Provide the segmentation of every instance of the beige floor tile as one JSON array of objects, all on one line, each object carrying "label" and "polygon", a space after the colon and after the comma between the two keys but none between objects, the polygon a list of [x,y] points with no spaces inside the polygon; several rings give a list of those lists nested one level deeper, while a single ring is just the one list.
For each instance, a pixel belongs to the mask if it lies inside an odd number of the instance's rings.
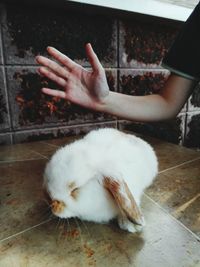
[{"label": "beige floor tile", "polygon": [[28,143],[26,144],[27,148],[28,148],[35,153],[41,156],[41,157],[49,159],[56,151],[59,147],[58,146],[49,144],[45,142],[41,141],[42,142],[36,142]]},{"label": "beige floor tile", "polygon": [[54,139],[45,141],[44,143],[60,147],[73,142],[83,137],[83,135],[81,136],[75,136],[65,137],[58,139]]},{"label": "beige floor tile", "polygon": [[147,190],[142,203],[142,209],[146,219],[146,226],[141,234],[131,234],[121,230],[115,223],[106,225],[70,220],[70,228],[66,222],[54,219],[46,223],[51,213],[43,199],[42,186],[43,172],[48,159],[60,146],[73,142],[74,138],[63,138],[63,139],[17,145],[3,148],[0,153],[0,210],[0,267],[62,266],[67,267],[85,266],[114,267],[122,266],[151,267],[200,267],[200,244],[198,234],[200,237],[200,190],[200,168],[200,153],[193,150],[167,143],[151,138],[145,138],[155,148],[160,164],[160,173],[151,187]]},{"label": "beige floor tile", "polygon": [[179,220],[191,230],[196,233],[200,238],[200,159],[199,159],[182,165],[178,167],[164,172],[159,175],[158,176],[153,184],[146,192],[147,194]]},{"label": "beige floor tile", "polygon": [[200,153],[193,149],[191,149],[181,146],[170,143],[164,142],[162,140],[156,139],[149,137],[143,137],[145,136],[141,137],[144,139],[152,145],[157,155],[159,163],[159,171],[162,171],[173,167],[188,161],[198,158],[200,158]]},{"label": "beige floor tile", "polygon": [[58,226],[57,220],[53,220],[17,236],[0,243],[0,266],[12,267],[13,266],[27,267],[53,266],[64,267],[94,266],[103,267],[107,266],[112,267],[127,267],[131,266],[144,267],[190,267],[200,264],[200,244],[192,234],[150,200],[148,197],[144,196],[142,208],[145,214],[146,225],[142,234],[131,234],[124,231],[120,230],[116,224],[103,225],[77,221],[70,220],[70,228],[65,223],[65,227],[61,222]]},{"label": "beige floor tile", "polygon": [[42,158],[41,155],[38,154],[33,151],[32,151],[24,144],[17,144],[19,145],[5,146],[1,146],[0,153],[0,163],[5,162],[19,160],[24,160],[37,159]]},{"label": "beige floor tile", "polygon": [[43,172],[46,162],[45,158],[40,160],[24,161],[15,162],[4,164],[0,164],[0,225],[1,223],[0,232],[0,239],[2,239],[21,231],[38,223],[46,219],[48,215],[47,210],[47,206],[43,199],[42,186]]}]

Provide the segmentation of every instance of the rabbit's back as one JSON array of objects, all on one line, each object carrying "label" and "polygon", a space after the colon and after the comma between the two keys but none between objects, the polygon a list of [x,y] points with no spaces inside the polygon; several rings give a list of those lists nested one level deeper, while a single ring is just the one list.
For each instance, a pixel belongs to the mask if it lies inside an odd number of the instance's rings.
[{"label": "rabbit's back", "polygon": [[[128,134],[124,133],[116,129],[112,128],[105,128],[97,130],[91,132],[85,136],[86,145],[88,145],[88,152],[94,153],[94,151],[102,158],[100,159],[105,159],[116,160],[116,163],[129,162],[143,162],[143,160],[147,160],[146,163],[151,161],[152,165],[156,160],[155,152],[151,146],[146,142],[140,138],[135,136],[136,135]],[[122,161],[118,161],[120,158]]]},{"label": "rabbit's back", "polygon": [[152,147],[148,143],[141,139],[131,134],[127,134],[115,129],[110,128],[102,129],[90,132],[86,137],[88,144],[88,152],[90,152],[91,158],[91,162],[93,162],[95,167],[98,171],[104,175],[115,177],[117,179],[124,179],[128,184],[133,194],[139,199],[142,191],[151,184],[152,180],[156,176],[158,168],[158,164],[156,155]]}]

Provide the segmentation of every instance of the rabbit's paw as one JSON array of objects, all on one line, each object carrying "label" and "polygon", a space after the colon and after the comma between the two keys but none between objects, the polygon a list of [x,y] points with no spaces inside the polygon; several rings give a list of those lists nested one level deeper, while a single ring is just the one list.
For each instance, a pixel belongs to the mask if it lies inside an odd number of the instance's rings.
[{"label": "rabbit's paw", "polygon": [[133,223],[126,218],[121,216],[119,216],[118,219],[118,223],[120,228],[127,231],[132,233],[141,232],[143,228],[144,224],[143,222],[143,225],[138,225]]}]

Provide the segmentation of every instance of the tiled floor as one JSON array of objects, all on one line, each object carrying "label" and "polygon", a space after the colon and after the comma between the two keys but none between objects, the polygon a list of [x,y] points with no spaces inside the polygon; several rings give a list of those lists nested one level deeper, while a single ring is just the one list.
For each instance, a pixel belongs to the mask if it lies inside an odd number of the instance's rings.
[{"label": "tiled floor", "polygon": [[71,219],[69,223],[50,218],[50,214],[42,197],[42,175],[46,162],[59,146],[67,142],[71,142],[74,138],[32,143],[0,148],[0,263],[0,267],[39,267],[47,266],[70,267],[89,266],[116,267],[121,266],[126,267],[130,266],[143,267],[200,267],[200,261],[200,152],[174,145],[150,138],[143,137],[152,144],[156,151],[160,162],[159,174],[154,183],[146,192],[143,197],[142,208],[146,221],[146,225],[142,234],[131,234],[120,230],[115,223],[104,225],[97,224]]}]

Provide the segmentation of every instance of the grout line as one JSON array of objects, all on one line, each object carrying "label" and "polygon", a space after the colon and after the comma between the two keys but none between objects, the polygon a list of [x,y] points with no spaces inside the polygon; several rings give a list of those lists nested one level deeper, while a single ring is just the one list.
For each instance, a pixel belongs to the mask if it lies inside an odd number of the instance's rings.
[{"label": "grout line", "polygon": [[33,150],[29,150],[32,152],[38,155],[42,156],[42,158],[49,159],[49,158],[38,152]]},{"label": "grout line", "polygon": [[191,203],[192,205],[194,201],[195,202],[200,196],[200,193],[198,193],[198,194],[188,201],[187,201],[178,207],[177,209],[172,212],[172,214],[179,214],[185,210],[189,207],[190,207]]},{"label": "grout line", "polygon": [[17,236],[27,232],[28,231],[40,226],[52,220],[52,218],[51,218],[47,220],[35,225],[24,230],[12,235],[5,238],[1,240],[0,239],[0,243],[1,243],[12,238],[17,237]]},{"label": "grout line", "polygon": [[[146,68],[142,66],[141,67],[139,66],[135,68],[134,66],[126,66],[120,67],[118,64],[118,67],[112,66],[106,67],[105,65],[104,70],[128,70],[146,72],[150,71],[152,72],[156,71],[163,72],[169,72],[168,69],[164,68],[163,67],[158,65],[152,68],[148,66]],[[20,68],[32,68],[36,69],[43,65],[36,64],[38,65],[30,64],[17,63],[9,64],[8,63],[3,65],[6,67],[11,68],[19,67]],[[82,65],[83,68],[91,70],[91,67],[89,66]]]},{"label": "grout line", "polygon": [[185,106],[186,106],[185,110],[186,109],[184,113],[185,115],[184,124],[184,128],[183,139],[182,142],[183,140],[182,146],[186,143],[187,133],[187,129],[188,117],[189,103],[189,99],[188,99]]},{"label": "grout line", "polygon": [[[12,116],[10,102],[8,86],[7,79],[7,74],[5,68],[4,64],[3,66],[2,64],[2,68],[3,80],[4,86],[3,91],[5,95],[5,104],[7,112],[6,113],[7,118],[8,122],[8,127],[7,131],[10,132],[13,127]],[[10,138],[11,144],[13,144],[13,137],[11,133]],[[3,42],[0,42],[0,46],[3,47],[2,43]],[[2,56],[3,60],[4,62],[4,56]],[[3,48],[2,49],[2,55],[3,53]],[[1,27],[0,30],[1,32]]]},{"label": "grout line", "polygon": [[[6,60],[5,47],[5,43],[3,31],[3,22],[1,21],[2,22],[0,26],[0,32],[1,38],[0,43],[2,55],[2,63],[3,79],[5,87],[4,89],[5,95],[6,106],[7,110],[7,114],[9,127],[8,132],[11,133],[10,136],[10,141],[12,145],[13,143],[13,136],[12,132],[13,128],[12,112],[11,107],[9,93],[7,76],[6,65]],[[1,12],[3,17],[4,17],[6,10],[6,8],[3,4],[3,9]]]},{"label": "grout line", "polygon": [[120,50],[119,52],[120,48],[120,36],[119,38],[120,32],[120,22],[118,18],[116,24],[117,22],[117,39],[116,37],[117,41],[117,70],[120,69],[120,55],[119,57],[120,54]]},{"label": "grout line", "polygon": [[176,168],[180,167],[187,164],[191,163],[200,159],[200,157],[196,158],[192,160],[187,161],[177,165],[163,170],[157,173],[160,174],[166,172],[170,170],[172,170]]},{"label": "grout line", "polygon": [[59,148],[60,146],[48,143],[48,141],[40,141],[40,143],[46,144],[50,146]]},{"label": "grout line", "polygon": [[200,241],[200,237],[193,232],[188,228],[180,221],[173,216],[165,209],[161,206],[160,205],[160,204],[155,201],[145,193],[143,194],[150,200],[158,207],[170,217],[180,225],[191,234],[192,234],[192,235],[198,242]]},{"label": "grout line", "polygon": [[10,160],[0,161],[0,165],[6,163],[21,162],[25,161],[29,161],[40,160],[44,158],[31,158],[29,159],[18,159]]},{"label": "grout line", "polygon": [[[105,125],[106,126],[108,124],[117,122],[116,121],[116,119],[110,119],[106,120],[103,120],[99,122],[95,122],[93,119],[93,121],[89,121],[85,123],[84,122],[76,124],[69,125],[66,123],[67,124],[62,124],[59,122],[56,123],[52,125],[48,124],[49,125],[39,125],[39,128],[26,128],[24,129],[18,128],[13,131],[9,132],[12,133],[18,134],[23,133],[34,133],[43,130],[47,131],[58,130],[74,129],[78,127],[88,127]],[[38,140],[37,142],[43,142],[39,140]],[[57,139],[59,139],[58,137]]]}]

